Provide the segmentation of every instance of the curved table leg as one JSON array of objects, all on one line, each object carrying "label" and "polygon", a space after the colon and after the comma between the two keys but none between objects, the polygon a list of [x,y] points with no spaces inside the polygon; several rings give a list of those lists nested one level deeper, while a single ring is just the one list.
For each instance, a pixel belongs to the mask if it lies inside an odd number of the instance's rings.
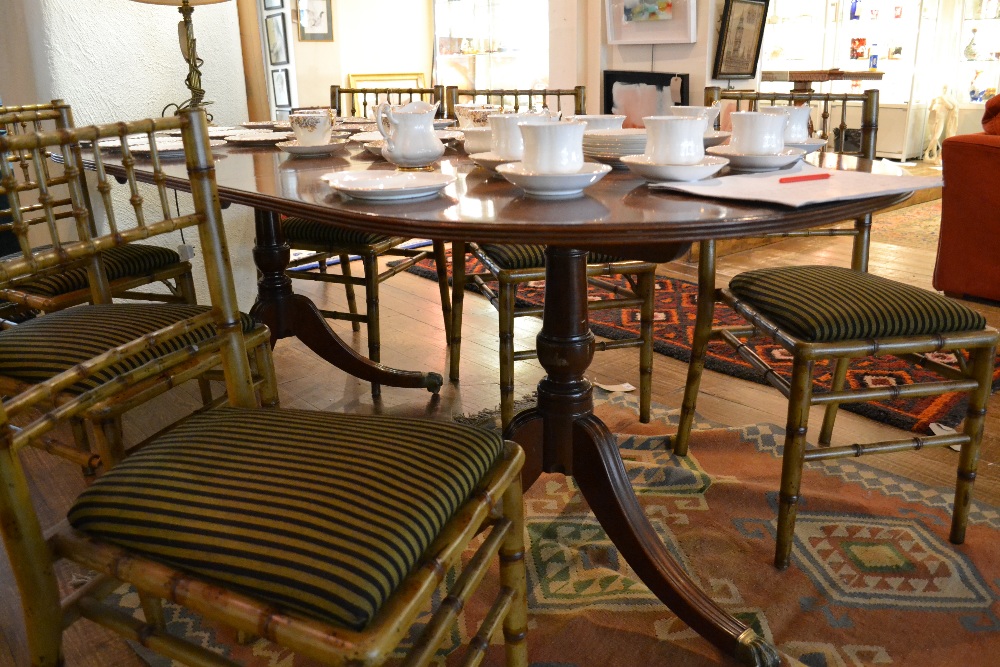
[{"label": "curved table leg", "polygon": [[645,515],[633,491],[614,438],[602,422],[593,415],[592,387],[583,375],[593,356],[594,337],[588,326],[586,296],[586,251],[549,247],[546,252],[546,292],[561,297],[545,301],[542,329],[537,338],[538,358],[548,374],[538,385],[538,407],[516,415],[504,435],[521,443],[529,457],[522,474],[526,485],[535,480],[541,471],[572,474],[596,516],[624,558],[655,595],[684,622],[725,653],[748,665],[779,665],[779,657],[776,651],[751,629],[724,611],[691,581],[676,561],[672,558]]},{"label": "curved table leg", "polygon": [[313,351],[325,360],[350,374],[372,383],[405,388],[426,388],[433,393],[437,394],[444,381],[440,374],[397,370],[374,362],[354,351],[332,330],[313,302],[304,296],[293,293],[290,280],[285,274],[291,252],[285,241],[277,214],[258,209],[255,211],[256,243],[253,251],[254,261],[261,274],[258,283],[258,297],[249,314],[270,328],[272,346],[281,338],[293,336],[298,338]]}]

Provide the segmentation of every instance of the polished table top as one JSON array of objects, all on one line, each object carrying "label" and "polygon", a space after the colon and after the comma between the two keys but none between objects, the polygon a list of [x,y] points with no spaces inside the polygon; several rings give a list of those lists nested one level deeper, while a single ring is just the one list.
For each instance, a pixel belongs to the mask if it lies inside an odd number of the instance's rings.
[{"label": "polished table top", "polygon": [[[793,230],[851,219],[905,199],[905,194],[793,209],[769,204],[704,199],[647,188],[644,180],[627,171],[615,170],[576,198],[553,200],[526,197],[518,187],[476,166],[465,155],[450,148],[436,169],[457,176],[457,181],[436,198],[374,203],[350,199],[335,192],[321,177],[328,172],[344,170],[393,170],[394,166],[366,152],[359,144],[352,144],[349,152],[322,158],[293,157],[275,148],[245,148],[223,147],[214,149],[219,190],[223,201],[268,209],[276,213],[330,221],[344,227],[399,236],[491,242],[539,243],[572,247],[640,250],[656,254],[650,244],[730,238]],[[872,171],[879,164],[840,155],[812,156],[825,166]],[[183,163],[164,163],[170,185],[183,188],[187,180]]]}]

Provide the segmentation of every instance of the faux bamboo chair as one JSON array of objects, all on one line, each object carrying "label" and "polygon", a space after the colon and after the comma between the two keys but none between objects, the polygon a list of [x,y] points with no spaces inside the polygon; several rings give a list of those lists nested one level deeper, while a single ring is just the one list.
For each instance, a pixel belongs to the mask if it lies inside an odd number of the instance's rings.
[{"label": "faux bamboo chair", "polygon": [[[57,266],[63,257],[99,261],[98,252],[154,234],[195,226],[201,239],[212,305],[157,331],[108,350],[24,392],[5,398],[0,416],[6,436],[0,443],[0,530],[22,602],[29,654],[22,664],[60,666],[62,629],[82,616],[183,664],[220,667],[232,661],[166,632],[160,600],[167,599],[246,635],[261,636],[325,665],[376,665],[407,636],[419,614],[440,599],[412,648],[407,664],[428,665],[471,594],[499,553],[501,581],[479,633],[471,638],[468,664],[476,664],[502,626],[507,666],[527,667],[523,510],[519,474],[524,452],[492,433],[448,422],[261,408],[256,403],[229,263],[203,108],[171,118],[77,129],[68,133],[0,140],[0,150],[61,149],[71,169],[79,167],[63,141],[181,127],[196,212],[152,221],[85,242],[55,241],[56,249],[0,262],[0,283],[44,267]],[[151,440],[91,485],[70,508],[67,521],[51,528],[40,525],[18,451],[52,434],[62,421],[98,405],[118,391],[140,385],[143,377],[203,358],[211,350],[222,357],[230,405],[201,412]],[[55,563],[65,559],[96,573],[90,582],[60,600]],[[123,581],[139,591],[144,620],[109,603],[105,599]],[[155,348],[208,328],[213,333],[198,345],[179,344],[168,355],[150,357]],[[45,411],[64,388],[86,381],[88,389],[57,409]],[[145,362],[122,371],[113,383],[94,381],[136,356]],[[451,567],[461,570],[442,600],[437,596]],[[476,550],[463,566],[463,554],[473,541]],[[15,232],[24,239],[24,227],[15,223]]]},{"label": "faux bamboo chair", "polygon": [[[541,306],[517,306],[517,285],[545,279],[545,259],[544,246],[528,245],[496,245],[455,242],[453,246],[453,313],[450,376],[456,382],[459,378],[463,290],[458,287],[469,282],[487,297],[499,313],[501,419],[505,427],[514,415],[514,362],[537,357],[536,349],[514,350],[514,323],[516,317],[541,316]],[[588,259],[588,281],[596,292],[587,302],[590,311],[638,307],[640,313],[639,334],[621,339],[595,342],[596,351],[631,347],[640,347],[640,422],[648,422],[650,417],[653,353],[652,343],[656,263],[621,259],[592,252]],[[484,271],[466,276],[464,261],[466,251],[471,252],[482,264]],[[629,284],[624,287],[607,279],[616,276],[624,276]],[[496,281],[496,290],[490,283]]]},{"label": "faux bamboo chair", "polygon": [[[446,339],[450,339],[451,314],[450,295],[447,281],[446,252],[443,242],[414,247],[413,239],[349,231],[303,218],[291,217],[282,221],[286,241],[292,250],[302,250],[308,253],[291,260],[286,275],[292,279],[319,281],[345,285],[348,311],[320,309],[326,318],[351,321],[353,331],[358,332],[362,323],[366,324],[369,359],[380,362],[381,340],[379,302],[379,287],[382,282],[406,270],[422,260],[433,257],[437,264]],[[442,102],[439,114],[443,114],[443,88],[349,88],[333,85],[331,89],[331,106],[340,115],[365,115],[382,101],[402,104],[420,99],[432,102]],[[362,286],[365,291],[366,312],[359,313],[354,286]],[[401,257],[400,261],[380,271],[378,263],[380,257]],[[352,274],[351,258],[360,258],[364,276],[357,277]],[[338,258],[340,271],[336,273],[327,270],[332,258]],[[372,384],[372,396],[380,395],[380,385]]]},{"label": "faux bamboo chair", "polygon": [[[950,539],[956,544],[963,543],[983,428],[986,402],[990,393],[997,336],[981,315],[944,296],[866,273],[868,234],[856,236],[851,269],[831,266],[789,266],[750,271],[734,276],[726,289],[716,289],[715,244],[710,241],[700,243],[698,304],[691,356],[674,450],[679,457],[687,454],[707,345],[711,339],[720,339],[729,344],[789,400],[780,491],[775,566],[783,570],[790,562],[796,514],[800,496],[801,469],[806,462],[867,454],[918,450],[925,447],[961,445],[956,495]],[[830,443],[839,404],[943,394],[950,392],[966,392],[970,402],[962,433],[832,447]],[[850,360],[875,355],[892,355],[906,358],[940,375],[941,380],[899,387],[845,387]],[[792,356],[792,378],[786,381],[744,343],[745,339],[763,332]],[[713,329],[712,323],[716,302],[723,302],[747,320],[748,325]],[[807,447],[806,438],[810,406],[825,405],[824,419],[818,438],[819,447]],[[837,362],[828,390],[818,392],[813,383],[813,365],[823,359]],[[940,352],[954,352],[960,367],[954,369],[929,357]]]},{"label": "faux bamboo chair", "polygon": [[375,109],[381,103],[387,101],[395,105],[399,105],[421,100],[431,103],[440,102],[438,117],[445,117],[445,88],[441,85],[429,87],[403,88],[398,87],[368,88],[345,87],[338,85],[330,85],[330,105],[335,111],[337,116],[373,118]]},{"label": "faux bamboo chair", "polygon": [[[0,295],[34,294],[51,285],[51,292],[66,297],[51,307],[40,300],[26,303],[48,310],[45,314],[0,331],[0,393],[8,395],[48,379],[67,368],[88,358],[98,349],[109,348],[205,308],[189,303],[149,302],[111,303],[122,294],[114,290],[135,282],[137,274],[123,279],[123,266],[151,268],[150,257],[177,256],[173,251],[143,242],[103,246],[97,257],[71,257],[52,265],[36,262],[0,287]],[[64,136],[73,129],[69,106],[58,101],[32,109],[9,114],[5,117],[21,129],[7,136],[12,148],[4,151],[4,178],[0,191],[10,204],[0,213],[11,220],[5,230],[16,238],[20,250],[11,257],[19,258],[27,251],[39,256],[58,250],[63,238],[84,242],[95,237],[97,218],[114,230],[144,219],[143,198],[134,179],[129,184],[131,207],[114,207],[113,185],[103,175],[100,150],[94,154],[100,177],[96,187],[101,197],[90,198],[84,173],[78,166],[66,167],[66,155],[72,156],[73,165],[83,164],[80,144],[67,142],[56,151],[22,147],[33,134],[27,127],[50,127],[52,135]],[[208,380],[213,364],[200,363],[180,372],[147,377],[140,387],[119,393],[84,421],[75,421],[76,449],[61,452],[89,472],[94,472],[95,453],[102,453],[104,461],[120,459],[124,453],[120,417],[140,403],[188,379],[198,379],[204,405],[215,402]],[[269,329],[246,318],[244,323],[251,351],[258,363],[268,351]],[[268,404],[278,401],[273,374],[259,377],[259,385]],[[169,218],[169,200],[162,188],[155,201]],[[70,400],[83,389],[83,385],[68,387],[60,400]],[[186,282],[191,284],[190,265],[185,261]],[[194,289],[184,289],[187,296],[194,301]],[[268,364],[257,363],[266,371]]]},{"label": "faux bamboo chair", "polygon": [[[134,244],[128,247],[112,248],[102,257],[112,296],[119,299],[195,304],[196,298],[190,263],[181,259],[177,252],[167,247],[144,244]],[[11,305],[2,312],[5,322],[19,321],[31,313],[45,313],[88,302],[90,298],[85,267],[69,267],[58,274],[37,275],[24,282],[0,291],[0,299]],[[12,135],[73,127],[72,109],[59,99],[50,103],[26,106],[0,106],[0,128]],[[59,167],[42,162],[42,176],[32,173],[30,156],[22,154],[6,156],[16,164],[22,201],[29,207],[37,208],[37,184],[42,179],[50,180],[50,190],[54,185],[49,173]],[[56,220],[71,217],[65,192],[58,192],[61,204],[54,213]],[[8,220],[5,224],[0,224],[0,234],[9,234],[9,210],[0,202],[0,221]],[[166,288],[163,292],[140,289],[158,283]],[[89,192],[82,174],[81,189],[89,203]],[[92,233],[96,222],[91,220]],[[62,183],[62,191],[69,185]]]},{"label": "faux bamboo chair", "polygon": [[445,91],[447,102],[447,118],[456,119],[455,105],[461,103],[495,104],[515,112],[542,107],[555,111],[562,111],[564,115],[579,115],[585,113],[585,86],[580,85],[570,89],[461,89],[456,86],[448,86]]}]

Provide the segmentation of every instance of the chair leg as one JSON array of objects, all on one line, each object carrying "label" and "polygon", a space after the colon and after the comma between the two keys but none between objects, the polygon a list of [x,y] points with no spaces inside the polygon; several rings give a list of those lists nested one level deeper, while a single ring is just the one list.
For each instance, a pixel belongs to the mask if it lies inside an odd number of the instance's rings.
[{"label": "chair leg", "polygon": [[458,382],[460,373],[461,337],[465,287],[465,266],[466,244],[461,241],[452,241],[452,282],[451,297],[452,301],[451,314],[452,321],[451,325],[449,376],[451,381]]},{"label": "chair leg", "polygon": [[691,358],[689,364],[678,429],[673,442],[674,455],[685,456],[688,451],[690,434],[693,424],[697,399],[707,346],[711,335],[715,304],[715,250],[714,241],[700,243],[699,256],[699,282],[696,321],[692,337]]},{"label": "chair leg", "polygon": [[151,595],[142,593],[138,593],[140,604],[147,624],[162,631],[166,625],[161,599]]},{"label": "chair leg", "polygon": [[[378,261],[375,255],[365,255],[363,260],[365,275],[366,303],[366,313],[369,359],[374,362],[380,362],[380,330],[379,297]],[[374,398],[380,396],[380,384],[372,383],[371,391]]]},{"label": "chair leg", "polygon": [[194,305],[198,303],[192,273],[188,271],[176,277],[176,287],[183,303]]},{"label": "chair leg", "polygon": [[511,520],[512,526],[500,549],[500,575],[501,585],[514,591],[514,597],[504,621],[503,633],[505,638],[506,667],[525,667],[529,664],[526,641],[528,618],[524,532],[525,534],[524,511],[520,474],[509,486],[503,496],[504,516]]},{"label": "chair leg", "polygon": [[992,380],[993,364],[996,352],[995,347],[972,349],[970,362],[971,376],[978,381],[978,387],[971,392],[963,432],[970,439],[962,446],[957,475],[957,482],[950,535],[949,540],[956,545],[964,542],[974,483],[977,471],[980,445],[984,427],[986,406],[990,393]]},{"label": "chair leg", "polygon": [[452,328],[453,324],[451,298],[448,282],[448,268],[446,248],[444,242],[435,240],[433,243],[433,249],[436,269],[445,330],[445,335],[446,341],[450,342],[452,338]]},{"label": "chair leg", "polygon": [[502,427],[506,427],[514,415],[514,379],[513,375],[514,357],[514,311],[516,284],[505,281],[501,281],[498,288],[499,294],[499,352],[501,407],[501,413]]},{"label": "chair leg", "polygon": [[655,275],[653,271],[649,271],[637,275],[637,286],[639,294],[643,301],[640,311],[640,335],[642,342],[640,350],[640,423],[646,423],[650,421],[653,363],[653,329],[655,286]]},{"label": "chair leg", "polygon": [[[832,433],[836,417],[839,407],[839,403],[829,403],[825,409],[824,418],[818,440],[818,444],[825,447],[829,446],[832,440]],[[834,392],[842,390],[845,382],[848,368],[851,360],[847,358],[838,358],[836,364],[833,377],[831,383],[830,390]]]},{"label": "chair leg", "polygon": [[[349,282],[345,282],[345,291],[349,311],[353,316],[358,314],[356,297],[354,285]],[[342,275],[348,280],[352,277],[349,254],[341,253],[339,257]],[[351,321],[352,331],[356,332],[360,332],[360,322],[356,321]],[[326,273],[326,262],[325,257],[321,260],[322,272]]]},{"label": "chair leg", "polygon": [[[89,454],[92,452],[91,443],[91,439],[88,435],[86,424],[82,419],[75,418],[70,421],[70,425],[76,450]],[[81,471],[84,476],[91,476],[96,474],[96,469],[88,465],[84,465]]]},{"label": "chair leg", "polygon": [[781,487],[779,494],[779,507],[774,565],[779,569],[788,568],[793,541],[793,534],[799,500],[799,494],[804,457],[812,386],[812,374],[813,362],[796,358],[793,364],[784,449],[782,461]]},{"label": "chair leg", "polygon": [[269,341],[257,346],[251,351],[253,364],[257,374],[261,380],[259,401],[262,407],[277,407],[279,403],[278,391],[271,347]]}]

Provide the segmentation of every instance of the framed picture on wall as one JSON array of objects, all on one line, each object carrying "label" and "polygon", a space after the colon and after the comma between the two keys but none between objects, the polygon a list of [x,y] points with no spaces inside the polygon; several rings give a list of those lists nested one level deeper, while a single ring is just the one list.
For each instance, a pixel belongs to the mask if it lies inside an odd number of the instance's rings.
[{"label": "framed picture on wall", "polygon": [[333,41],[333,34],[331,0],[298,0],[298,9],[297,13],[299,24],[299,29],[298,33],[300,41]]},{"label": "framed picture on wall", "polygon": [[284,5],[284,0],[263,0],[263,6],[264,10],[269,10],[282,9]]},{"label": "framed picture on wall", "polygon": [[768,0],[726,0],[722,16],[722,20],[713,71],[713,77],[717,79],[750,79],[755,77],[760,54],[763,33],[768,6]]},{"label": "framed picture on wall", "polygon": [[648,44],[671,43],[694,43],[696,39],[696,0],[678,0],[666,1],[644,0],[605,0],[606,5],[607,37],[609,44]]},{"label": "framed picture on wall", "polygon": [[603,113],[625,115],[624,128],[644,128],[643,117],[655,115],[669,115],[669,106],[689,104],[689,74],[614,70],[604,70],[603,75]]},{"label": "framed picture on wall", "polygon": [[288,48],[286,36],[286,27],[284,14],[278,13],[265,18],[265,28],[269,57],[270,66],[288,65],[289,61]]},{"label": "framed picture on wall", "polygon": [[275,106],[289,108],[291,105],[290,84],[287,69],[276,69],[271,72],[273,94]]}]

